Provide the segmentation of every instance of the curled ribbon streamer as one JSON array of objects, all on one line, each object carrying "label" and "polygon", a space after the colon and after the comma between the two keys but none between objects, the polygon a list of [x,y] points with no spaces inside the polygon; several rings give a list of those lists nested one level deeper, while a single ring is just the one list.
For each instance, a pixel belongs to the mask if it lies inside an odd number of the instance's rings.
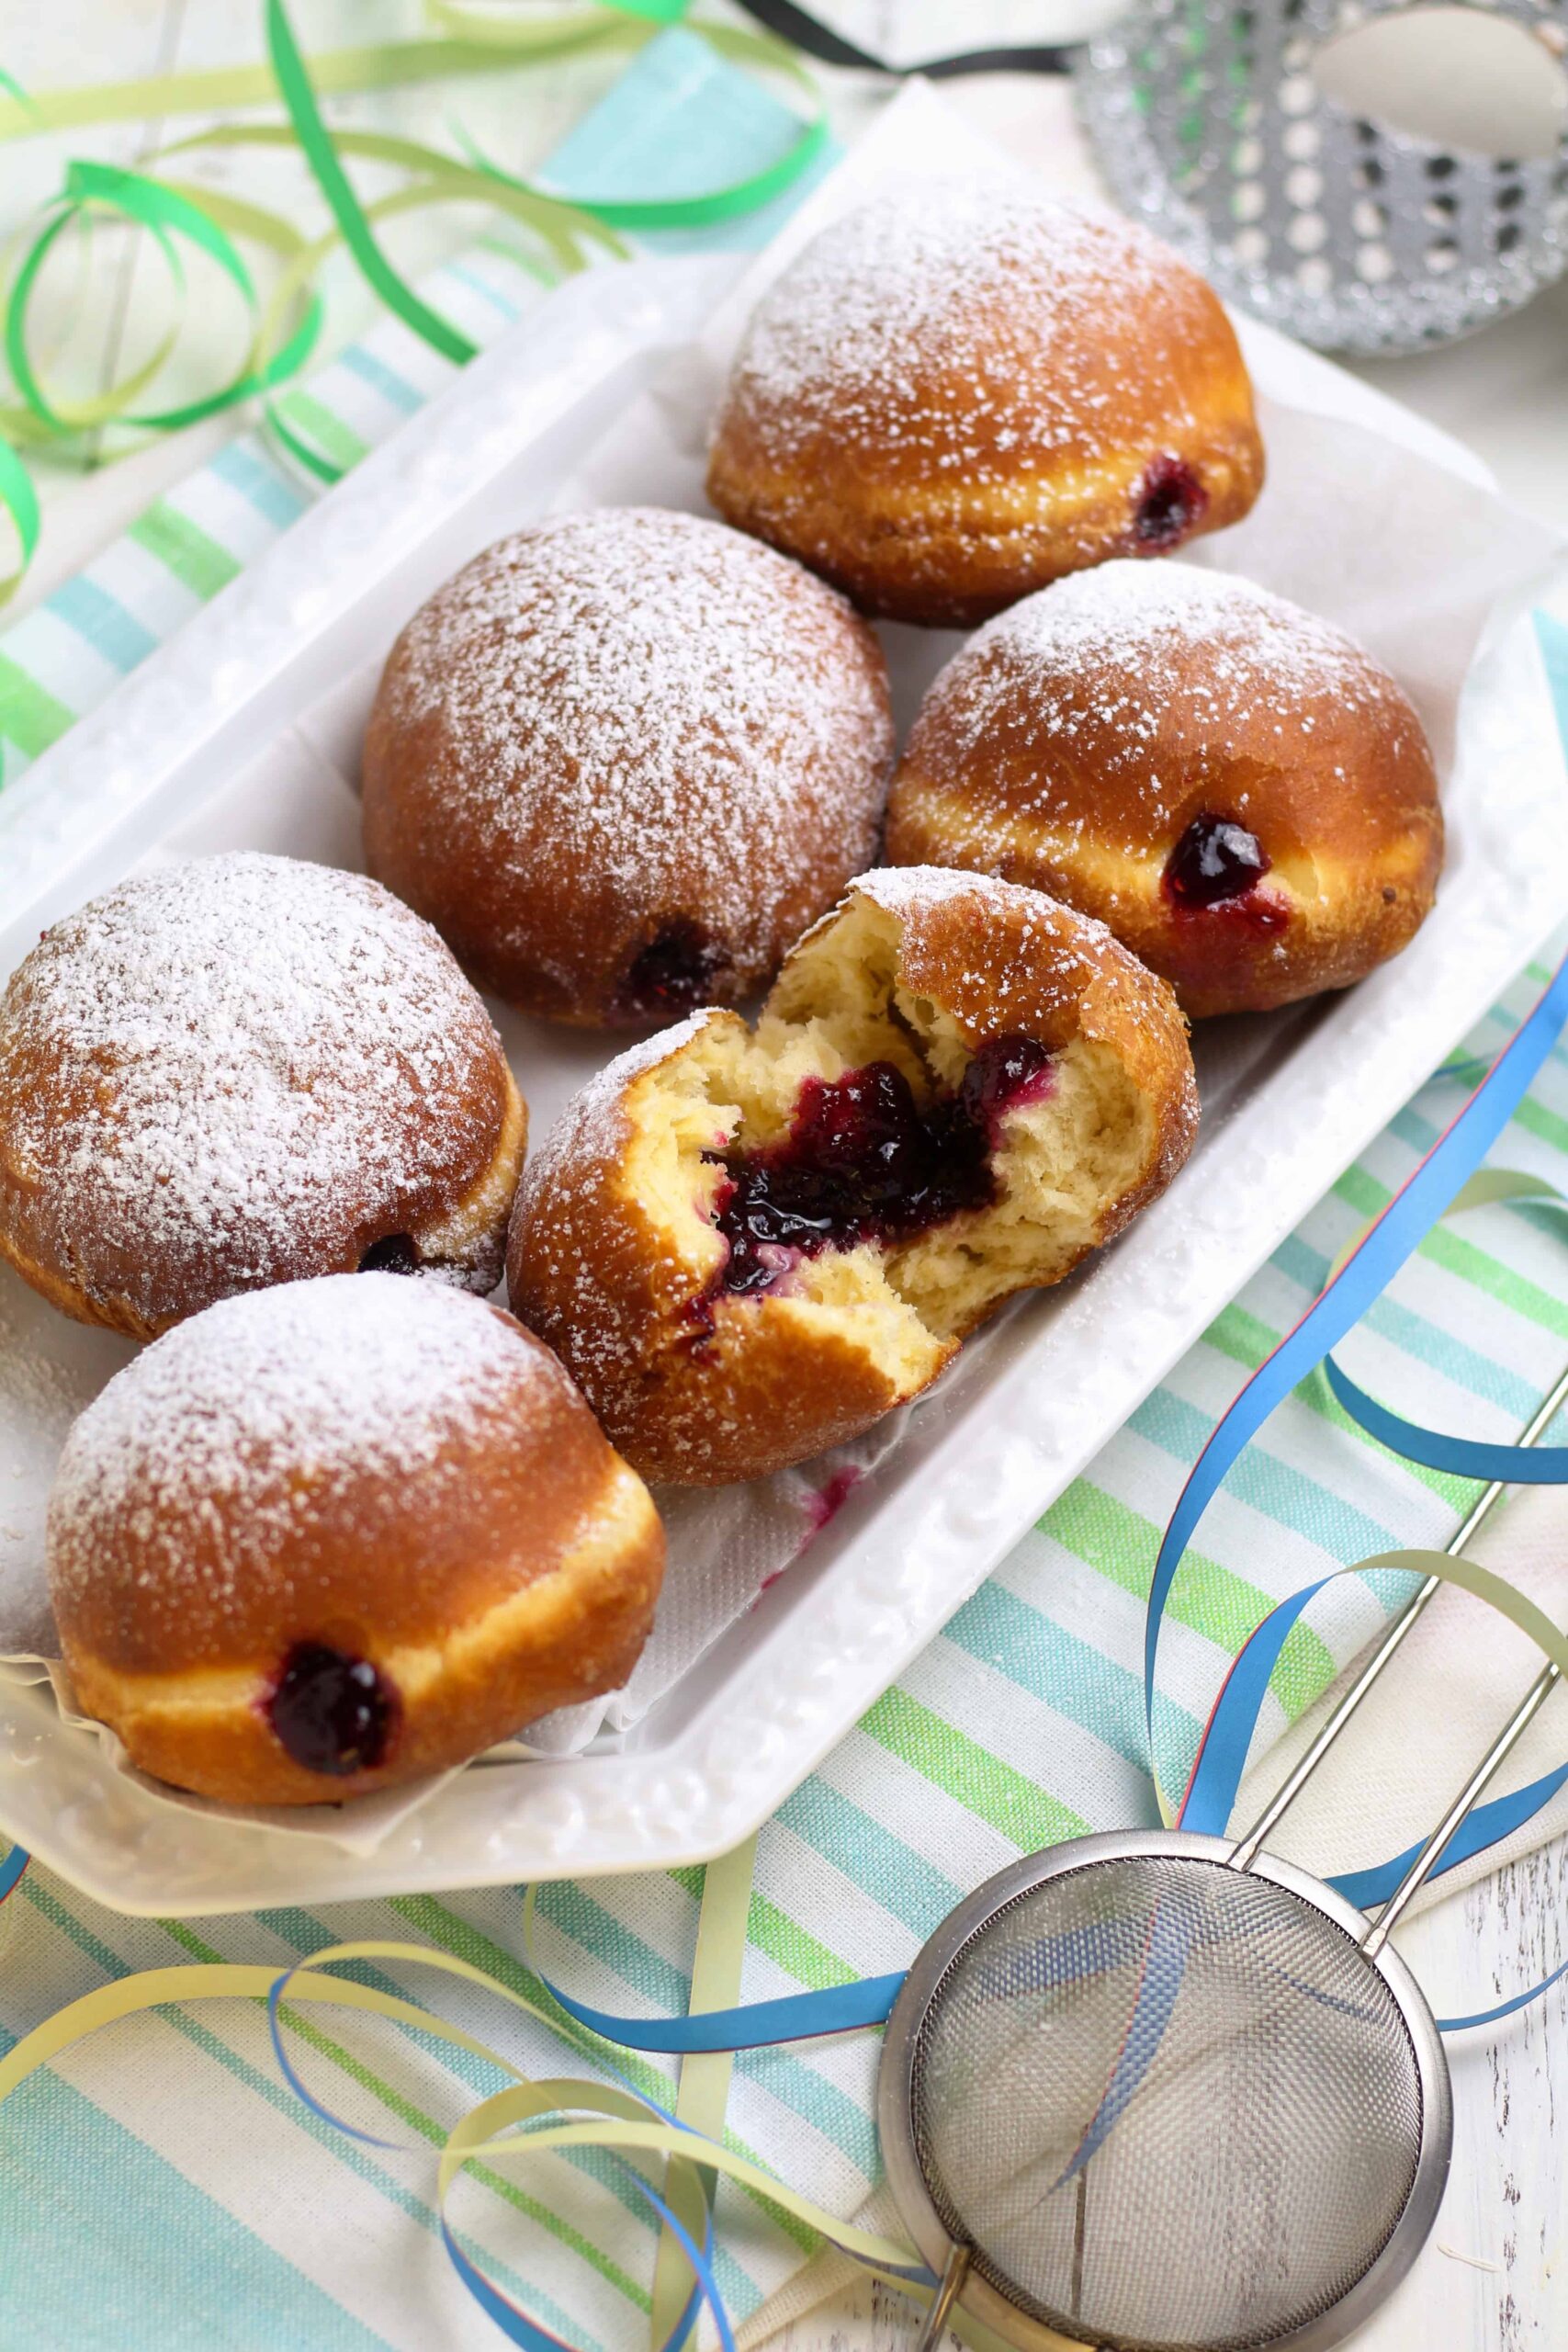
[{"label": "curled ribbon streamer", "polygon": [[[32,368],[26,342],[28,306],[40,269],[54,243],[77,214],[87,208],[111,210],[152,232],[180,286],[185,278],[172,239],[181,236],[209,254],[228,276],[257,321],[260,308],[250,274],[222,220],[288,251],[304,242],[272,216],[231,198],[215,206],[195,201],[185,188],[133,172],[78,162],[69,166],[65,190],[52,219],[35,240],[17,276],[4,327],[7,366],[35,420],[53,434],[71,434],[116,417],[128,424],[167,430],[188,424],[266,388],[302,365],[315,345],[321,323],[321,305],[312,295],[295,334],[271,356],[264,356],[259,323],[237,376],[216,391],[174,409],[138,413],[125,404],[159,369],[174,340],[166,335],[151,359],[95,401],[64,411],[48,400]],[[12,432],[26,428],[27,417],[6,409],[0,419]]]},{"label": "curled ribbon streamer", "polygon": [[[841,2220],[786,2187],[758,2162],[682,2123],[644,2095],[576,2078],[529,2079],[513,2062],[465,2030],[395,1994],[322,1973],[339,1963],[357,1961],[429,1967],[471,1984],[549,2026],[555,2020],[533,2001],[456,1956],[401,1942],[367,1939],[331,1946],[287,1971],[271,1964],[186,1964],[129,1976],[72,2002],[21,2039],[0,2061],[0,2104],[41,2066],[106,2024],[169,2003],[236,1996],[265,2000],[286,2079],[314,2113],[348,2135],[375,2147],[396,2145],[355,2127],[312,2097],[288,2059],[281,2030],[288,2005],[338,2005],[374,2014],[462,2049],[511,2078],[512,2086],[476,2104],[448,2132],[439,2159],[437,2204],[446,2248],[468,2290],[511,2339],[529,2352],[558,2352],[562,2340],[530,2319],[495,2288],[460,2245],[445,2214],[447,2197],[463,2170],[478,2161],[499,2165],[552,2152],[599,2151],[626,2159],[635,2183],[680,2243],[728,2347],[734,2341],[707,2254],[631,2161],[655,2157],[726,2175],[896,2285],[929,2293],[935,2281],[909,2247]],[[690,2324],[694,2306],[687,2304],[660,2352],[674,2352]],[[548,2123],[547,2116],[587,2113],[597,2120]]]},{"label": "curled ribbon streamer", "polygon": [[[1162,1621],[1178,1569],[1204,1511],[1245,1447],[1278,1405],[1357,1323],[1450,1204],[1509,1119],[1568,1021],[1568,962],[1564,958],[1531,1012],[1451,1124],[1330,1277],[1314,1303],[1247,1381],[1212,1434],[1184,1486],[1159,1547],[1151,1585],[1145,1641],[1145,1709],[1151,1759],[1155,1753],[1153,1727],[1156,1659]],[[1154,1783],[1164,1818],[1172,1816],[1156,1771]],[[1515,1464],[1527,1458],[1516,1449],[1507,1449]],[[1515,1465],[1506,1474],[1511,1480],[1525,1474]]]},{"label": "curled ribbon streamer", "polygon": [[955,78],[980,73],[1009,71],[1059,74],[1067,71],[1073,52],[1072,44],[1014,45],[941,55],[901,66],[867,51],[829,28],[793,0],[739,0],[739,4],[759,22],[823,62],[900,77],[919,75],[933,79]]},{"label": "curled ribbon streamer", "polygon": [[[32,98],[0,74],[0,139],[87,121],[249,104],[280,94],[288,125],[220,127],[164,151],[244,142],[296,145],[328,204],[333,232],[312,242],[281,216],[207,189],[80,161],[68,165],[66,187],[26,254],[7,297],[3,343],[21,402],[0,406],[0,506],[10,515],[20,560],[0,582],[0,605],[16,591],[37,548],[40,520],[36,492],[16,447],[70,439],[110,424],[166,432],[271,391],[303,368],[320,338],[322,312],[310,280],[340,241],[381,301],[411,330],[456,365],[474,356],[473,342],[424,301],[389,260],[374,224],[419,205],[478,199],[500,207],[538,236],[560,270],[582,267],[591,247],[623,254],[615,229],[699,226],[753,210],[783,192],[822,153],[829,133],[817,85],[788,47],[769,36],[695,17],[690,26],[720,54],[758,69],[784,72],[809,98],[813,111],[786,153],[767,168],[725,187],[678,198],[570,200],[519,180],[471,145],[468,164],[414,142],[362,132],[327,132],[317,89],[380,88],[439,74],[533,63],[591,45],[637,47],[686,15],[686,0],[611,0],[604,6],[528,17],[427,0],[427,14],[448,38],[333,52],[307,66],[282,0],[266,0],[267,67],[182,75]],[[176,322],[147,358],[107,391],[67,408],[45,394],[27,344],[28,310],[40,272],[67,224],[88,210],[113,211],[152,234],[164,254],[177,299],[186,287],[176,238],[204,250],[233,283],[256,322],[247,358],[229,383],[177,407],[141,413],[133,404],[168,359],[179,334]],[[413,184],[370,204],[360,201],[341,159],[351,153],[416,174]],[[337,481],[344,469],[299,434],[275,401],[266,401],[266,423],[292,458],[321,482]],[[235,238],[254,239],[285,257],[283,283],[258,321],[256,295]],[[298,304],[302,314],[292,334],[281,334],[279,317]]]},{"label": "curled ribbon streamer", "polygon": [[7,440],[0,437],[0,503],[10,515],[20,553],[20,560],[11,572],[0,576],[0,605],[4,605],[16,591],[36,551],[40,531],[40,514],[36,492],[27,469]]}]

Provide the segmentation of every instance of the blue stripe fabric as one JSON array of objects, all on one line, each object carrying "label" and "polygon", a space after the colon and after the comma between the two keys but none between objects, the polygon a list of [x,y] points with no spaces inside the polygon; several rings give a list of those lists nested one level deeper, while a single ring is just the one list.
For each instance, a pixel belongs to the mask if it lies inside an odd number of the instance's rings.
[{"label": "blue stripe fabric", "polygon": [[[385,360],[363,345],[350,345],[341,356],[341,364],[400,413],[410,414],[424,404],[425,395]],[[470,276],[466,282],[478,284]]]},{"label": "blue stripe fabric", "polygon": [[157,639],[115,595],[91,578],[79,576],[62,583],[47,600],[47,606],[123,673],[132,669],[156,649]]},{"label": "blue stripe fabric", "polygon": [[209,462],[212,474],[244,498],[265,520],[281,531],[302,514],[309,501],[304,492],[288,481],[251,436],[243,436],[219,451]]}]

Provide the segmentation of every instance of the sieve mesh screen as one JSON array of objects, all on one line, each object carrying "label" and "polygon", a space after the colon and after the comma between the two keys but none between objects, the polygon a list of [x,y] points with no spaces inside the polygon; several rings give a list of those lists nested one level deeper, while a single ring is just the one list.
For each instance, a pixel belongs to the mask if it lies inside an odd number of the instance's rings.
[{"label": "sieve mesh screen", "polygon": [[1309,1901],[1267,1880],[1190,1857],[1136,1855],[1085,1864],[1022,1894],[974,1931],[941,1978],[915,2044],[912,2078],[915,2149],[932,2199],[953,2238],[970,2246],[974,2269],[1019,2309],[1109,2352],[1232,2352],[1269,2344],[1330,2309],[1366,2272],[1389,2239],[1410,2197],[1422,2144],[1422,2092],[1416,2052],[1394,1995],[1347,1932]]}]

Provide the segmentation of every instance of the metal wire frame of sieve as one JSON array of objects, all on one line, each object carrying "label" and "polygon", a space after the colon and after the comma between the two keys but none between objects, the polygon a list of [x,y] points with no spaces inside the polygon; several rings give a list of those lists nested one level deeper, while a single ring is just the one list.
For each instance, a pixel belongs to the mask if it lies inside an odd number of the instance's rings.
[{"label": "metal wire frame of sieve", "polygon": [[967,2250],[964,2307],[1026,2352],[1066,2340],[1118,2352],[1236,2352],[1267,2346],[1309,2352],[1339,2341],[1393,2285],[1422,2246],[1440,2200],[1452,2138],[1449,2076],[1439,2036],[1418,1986],[1388,1946],[1371,1958],[1359,1947],[1367,1920],[1328,1887],[1269,1855],[1237,1870],[1229,1841],[1163,1831],[1087,1838],[1013,1866],[961,1905],[922,1951],[892,2014],[879,2081],[879,2122],[891,2189],[923,2256],[941,2275],[955,2245]]}]

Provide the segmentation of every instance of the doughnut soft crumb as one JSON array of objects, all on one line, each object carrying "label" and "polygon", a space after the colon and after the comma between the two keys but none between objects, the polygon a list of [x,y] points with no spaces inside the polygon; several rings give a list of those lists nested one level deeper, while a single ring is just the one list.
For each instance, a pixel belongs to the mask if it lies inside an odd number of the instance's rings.
[{"label": "doughnut soft crumb", "polygon": [[646,1477],[704,1485],[758,1476],[842,1442],[931,1385],[964,1337],[1017,1291],[1055,1284],[1168,1183],[1191,1146],[1197,1106],[1184,1023],[1168,991],[1095,924],[1027,889],[929,870],[865,876],[788,958],[753,1033],[732,1012],[702,1013],[619,1058],[571,1106],[525,1180],[508,1251],[513,1306],[561,1353],[612,1439]]}]

